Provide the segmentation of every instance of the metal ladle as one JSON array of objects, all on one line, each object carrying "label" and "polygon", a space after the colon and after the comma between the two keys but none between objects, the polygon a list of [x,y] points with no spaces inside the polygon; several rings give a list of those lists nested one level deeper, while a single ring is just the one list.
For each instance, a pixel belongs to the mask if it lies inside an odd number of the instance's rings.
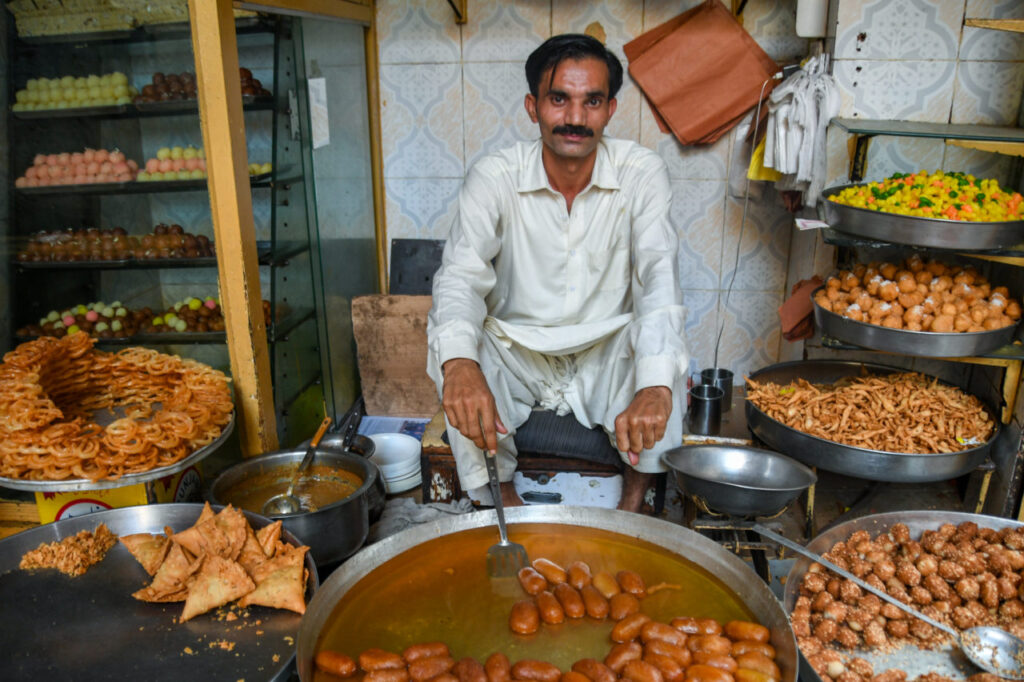
[{"label": "metal ladle", "polygon": [[267,516],[296,514],[303,510],[301,502],[294,494],[294,489],[297,482],[312,463],[318,446],[325,432],[332,422],[331,417],[324,417],[303,458],[291,477],[288,487],[284,493],[276,495],[268,499],[262,506],[262,513]]},{"label": "metal ladle", "polygon": [[952,636],[969,660],[981,669],[1001,677],[1019,680],[1024,680],[1024,641],[997,627],[979,626],[960,632],[927,616],[883,591],[876,588],[847,571],[800,545],[756,523],[750,527],[762,536],[817,562],[836,573],[853,582],[863,589],[896,606],[907,613]]}]

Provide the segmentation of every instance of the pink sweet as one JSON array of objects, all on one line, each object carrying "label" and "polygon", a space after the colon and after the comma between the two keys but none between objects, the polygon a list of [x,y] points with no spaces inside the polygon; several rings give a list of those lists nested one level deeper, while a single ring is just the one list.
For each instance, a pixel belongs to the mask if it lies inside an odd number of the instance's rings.
[{"label": "pink sweet", "polygon": [[53,166],[57,165],[58,160],[58,156],[55,154],[47,155],[45,161],[46,165]]},{"label": "pink sweet", "polygon": [[129,167],[127,165],[124,161],[118,161],[116,162],[112,162],[112,172],[117,175],[123,174],[127,172]]},{"label": "pink sweet", "polygon": [[25,178],[33,178],[37,177],[37,169],[35,166],[31,166],[26,169],[25,174]]},{"label": "pink sweet", "polygon": [[159,172],[167,172],[172,170],[172,159],[164,159],[159,161],[159,165],[158,166]]},{"label": "pink sweet", "polygon": [[35,187],[39,186],[39,182],[37,178],[27,178],[26,185],[26,186],[31,187]]},{"label": "pink sweet", "polygon": [[71,154],[71,162],[73,165],[80,164],[84,164],[84,157],[83,153],[79,152],[74,152],[76,153]]},{"label": "pink sweet", "polygon": [[112,165],[109,161],[105,161],[100,164],[99,174],[111,174],[113,169]]},{"label": "pink sweet", "polygon": [[186,165],[185,159],[179,159],[172,159],[172,163],[171,168],[174,171],[179,171],[184,169]]},{"label": "pink sweet", "polygon": [[89,163],[95,160],[95,150],[88,148],[87,147],[83,153],[83,158],[86,163]]},{"label": "pink sweet", "polygon": [[74,178],[74,184],[87,184],[89,181],[89,177],[83,174],[81,175],[76,175]]},{"label": "pink sweet", "polygon": [[146,165],[145,167],[146,171],[150,173],[159,172],[160,159],[155,158],[151,158],[146,161]]},{"label": "pink sweet", "polygon": [[46,162],[46,155],[38,154],[34,156],[33,165],[38,166],[44,165]]},{"label": "pink sweet", "polygon": [[185,168],[188,170],[194,170],[199,168],[199,158],[191,158],[186,160],[185,161]]},{"label": "pink sweet", "polygon": [[100,149],[95,151],[94,157],[97,162],[102,163],[109,160],[109,152],[104,149]]},{"label": "pink sweet", "polygon": [[16,179],[15,184],[16,188],[21,188],[29,186],[28,183],[28,178],[23,176]]},{"label": "pink sweet", "polygon": [[123,152],[119,151],[110,152],[109,157],[110,162],[114,164],[125,161],[125,156]]},{"label": "pink sweet", "polygon": [[95,161],[89,161],[86,166],[86,173],[89,175],[95,175],[99,172],[100,164]]},{"label": "pink sweet", "polygon": [[99,314],[94,310],[88,310],[85,315],[86,320],[91,321],[95,321],[99,318]]},{"label": "pink sweet", "polygon": [[95,183],[106,183],[111,182],[110,176],[106,173],[100,172],[95,178]]},{"label": "pink sweet", "polygon": [[126,162],[129,167],[133,172],[138,170],[139,166],[137,162],[129,158]]},{"label": "pink sweet", "polygon": [[44,176],[40,176],[40,177],[36,179],[36,186],[48,186],[51,184],[49,178]]},{"label": "pink sweet", "polygon": [[199,164],[198,162],[199,169],[205,172],[207,170],[205,160],[203,159],[199,159]]},{"label": "pink sweet", "polygon": [[47,171],[46,175],[51,179],[56,178],[60,175],[60,168],[55,165],[47,165]]},{"label": "pink sweet", "polygon": [[203,305],[208,308],[212,310],[216,308],[217,304],[214,300],[206,300]]},{"label": "pink sweet", "polygon": [[71,155],[67,152],[64,152],[57,155],[58,165],[67,165],[70,163],[70,159]]},{"label": "pink sweet", "polygon": [[69,314],[63,317],[62,320],[66,327],[76,323],[75,316]]}]

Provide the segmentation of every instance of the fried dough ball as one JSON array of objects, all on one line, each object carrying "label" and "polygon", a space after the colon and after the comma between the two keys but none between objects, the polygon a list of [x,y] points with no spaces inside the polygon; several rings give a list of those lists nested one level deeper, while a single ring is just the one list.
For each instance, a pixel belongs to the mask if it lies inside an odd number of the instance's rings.
[{"label": "fried dough ball", "polygon": [[873,676],[873,665],[868,661],[859,657],[853,657],[847,664],[848,670],[861,676],[867,679],[871,679]]},{"label": "fried dough ball", "polygon": [[943,314],[936,316],[931,326],[931,330],[935,332],[952,332],[954,329],[954,319],[953,315],[947,314]]},{"label": "fried dough ball", "polygon": [[[908,587],[913,587],[919,585],[922,579],[922,575],[915,566],[915,565],[908,561],[902,561],[897,564],[895,577],[904,585]],[[940,575],[941,573],[941,563],[940,565]]]},{"label": "fried dough ball", "polygon": [[924,577],[937,573],[938,569],[938,562],[935,557],[929,554],[926,554],[919,557],[916,562],[915,566],[920,574]]},{"label": "fried dough ball", "polygon": [[870,647],[881,647],[887,645],[888,639],[883,626],[876,621],[873,621],[866,626],[864,633],[864,642]]},{"label": "fried dough ball", "polygon": [[815,595],[812,600],[811,607],[812,612],[823,612],[827,606],[834,601],[834,597],[827,590],[823,590]]},{"label": "fried dough ball", "polygon": [[879,614],[888,620],[900,620],[906,617],[906,613],[894,604],[887,602],[882,605]]},{"label": "fried dough ball", "polygon": [[809,658],[822,651],[823,646],[821,642],[815,638],[807,636],[797,638],[798,647],[805,657]]},{"label": "fried dough ball", "polygon": [[944,600],[949,598],[952,593],[950,586],[942,577],[934,573],[928,575],[923,578],[922,584],[932,595],[935,600]]},{"label": "fried dough ball", "polygon": [[980,594],[980,583],[973,577],[965,577],[958,580],[955,584],[954,588],[958,596],[965,600],[973,600],[978,598]]},{"label": "fried dough ball", "polygon": [[867,682],[863,677],[851,671],[847,670],[842,673],[834,678],[836,682]]},{"label": "fried dough ball", "polygon": [[826,645],[834,640],[838,634],[839,628],[838,624],[834,621],[830,620],[822,620],[813,627],[813,636]]},{"label": "fried dough ball", "polygon": [[905,620],[888,620],[885,625],[885,631],[888,636],[896,641],[908,637],[909,633],[909,622]]},{"label": "fried dough ball", "polygon": [[947,581],[954,581],[958,580],[966,575],[966,572],[963,566],[953,561],[948,560],[944,560],[939,563],[938,574]]},{"label": "fried dough ball", "polygon": [[900,291],[898,285],[894,282],[890,280],[884,280],[878,290],[878,295],[883,301],[890,302],[895,301],[899,295]]},{"label": "fried dough ball", "polygon": [[887,558],[874,564],[873,568],[873,572],[880,580],[884,581],[894,576],[896,569],[894,562]]},{"label": "fried dough ball", "polygon": [[860,636],[849,627],[839,626],[835,640],[839,645],[847,649],[853,649],[860,645]]},{"label": "fried dough ball", "polygon": [[892,280],[895,276],[898,270],[897,266],[891,263],[886,262],[879,265],[879,272],[884,278],[888,280]]},{"label": "fried dough ball", "polygon": [[841,600],[847,604],[856,604],[857,602],[863,595],[861,588],[849,580],[845,580],[840,584],[839,591]]},{"label": "fried dough ball", "polygon": [[897,669],[890,669],[872,678],[871,682],[905,682],[907,675],[905,671]]},{"label": "fried dough ball", "polygon": [[801,583],[801,594],[816,594],[825,590],[826,584],[826,577],[820,573],[814,572],[809,572],[803,575]]},{"label": "fried dough ball", "polygon": [[867,625],[874,620],[874,614],[870,613],[862,608],[853,608],[848,611],[846,623],[849,628],[856,632],[862,632]]},{"label": "fried dough ball", "polygon": [[911,587],[909,594],[914,603],[921,605],[929,605],[934,600],[931,592],[921,585]]}]

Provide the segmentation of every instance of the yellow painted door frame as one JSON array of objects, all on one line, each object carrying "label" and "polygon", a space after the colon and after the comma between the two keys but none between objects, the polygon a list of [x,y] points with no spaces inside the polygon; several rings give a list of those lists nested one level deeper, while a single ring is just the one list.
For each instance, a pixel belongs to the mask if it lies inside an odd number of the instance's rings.
[{"label": "yellow painted door frame", "polygon": [[243,456],[252,456],[277,449],[278,443],[268,342],[263,313],[240,83],[234,11],[235,7],[277,13],[357,21],[366,27],[367,72],[371,128],[371,160],[374,183],[378,269],[383,272],[383,197],[376,45],[373,27],[374,9],[372,0],[263,0],[255,2],[226,2],[222,0],[188,0],[200,109],[200,119],[205,149],[222,310],[224,314],[236,405],[236,417]]}]

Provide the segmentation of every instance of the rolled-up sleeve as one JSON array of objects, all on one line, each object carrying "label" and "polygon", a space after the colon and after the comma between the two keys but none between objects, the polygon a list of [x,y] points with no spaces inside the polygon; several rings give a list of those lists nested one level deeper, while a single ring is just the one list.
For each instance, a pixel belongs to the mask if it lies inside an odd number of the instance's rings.
[{"label": "rolled-up sleeve", "polygon": [[651,386],[672,385],[674,377],[686,373],[689,359],[685,337],[685,311],[678,279],[678,236],[670,220],[671,198],[672,194],[666,167],[660,159],[651,159],[651,171],[643,174],[637,184],[633,210],[633,273],[632,294],[635,319],[631,339],[635,354],[637,390]]},{"label": "rolled-up sleeve", "polygon": [[478,352],[484,320],[487,314],[485,298],[495,284],[495,274],[492,262],[500,247],[500,211],[501,197],[496,188],[500,171],[485,159],[473,166],[466,177],[458,197],[458,213],[443,252],[442,263],[433,280],[433,299],[427,327],[428,345],[428,369],[440,374],[440,367],[450,359],[462,357],[479,361]]}]

